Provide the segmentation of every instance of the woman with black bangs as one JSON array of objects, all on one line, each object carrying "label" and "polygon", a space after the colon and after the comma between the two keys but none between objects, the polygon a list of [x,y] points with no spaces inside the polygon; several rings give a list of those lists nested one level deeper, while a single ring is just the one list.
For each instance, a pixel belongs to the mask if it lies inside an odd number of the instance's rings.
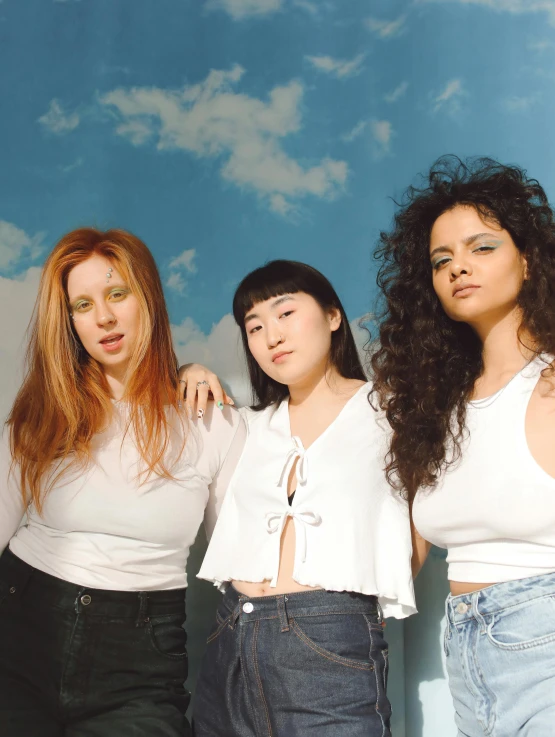
[{"label": "woman with black bangs", "polygon": [[199,575],[225,590],[206,649],[195,698],[194,728],[197,737],[302,737],[314,730],[321,737],[389,737],[390,707],[387,697],[387,647],[383,634],[383,616],[406,617],[415,611],[411,572],[411,546],[408,506],[388,485],[383,472],[385,432],[367,398],[371,387],[365,377],[344,310],[331,284],[315,269],[294,261],[274,261],[248,275],[237,289],[232,310],[241,330],[255,405],[245,412],[249,437],[229,489]]},{"label": "woman with black bangs", "polygon": [[419,536],[415,554],[422,565],[431,543],[447,549],[451,592],[446,603],[445,651],[459,734],[465,737],[552,736],[555,719],[555,379],[555,222],[543,188],[523,171],[485,158],[464,162],[448,156],[434,164],[422,189],[410,188],[391,233],[382,233],[377,257],[382,261],[378,281],[386,301],[380,329],[380,347],[372,358],[375,395],[392,428],[386,474],[408,497]]}]

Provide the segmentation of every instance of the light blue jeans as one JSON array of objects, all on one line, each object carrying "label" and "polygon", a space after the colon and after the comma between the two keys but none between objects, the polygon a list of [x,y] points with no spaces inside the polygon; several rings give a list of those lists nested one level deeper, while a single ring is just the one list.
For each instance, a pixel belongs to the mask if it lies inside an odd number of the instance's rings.
[{"label": "light blue jeans", "polygon": [[555,572],[545,575],[497,584],[470,594],[446,598],[447,623],[444,641],[450,687],[454,702],[459,737],[553,737],[555,733]]}]

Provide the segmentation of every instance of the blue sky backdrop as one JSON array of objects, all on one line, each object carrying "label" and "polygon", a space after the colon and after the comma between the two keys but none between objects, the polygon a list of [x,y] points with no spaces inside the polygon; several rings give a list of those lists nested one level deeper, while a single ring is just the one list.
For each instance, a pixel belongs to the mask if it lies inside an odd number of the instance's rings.
[{"label": "blue sky backdrop", "polygon": [[[245,400],[236,330],[229,312],[234,287],[247,272],[273,257],[295,258],[313,264],[332,279],[352,321],[370,311],[375,295],[375,265],[370,256],[380,230],[390,226],[394,199],[441,154],[489,155],[527,167],[555,200],[555,148],[552,144],[555,113],[555,0],[0,0],[0,311],[0,417],[6,413],[21,379],[21,348],[45,256],[62,234],[80,225],[127,228],[142,237],[154,253],[162,272],[180,359],[204,361],[222,375],[237,398]],[[450,737],[456,733],[441,663],[440,626],[445,572],[434,572],[425,589],[402,679],[402,630],[389,625],[393,668],[389,691],[394,706],[395,732],[400,737]],[[406,733],[403,724],[403,682],[407,688]],[[199,638],[192,619],[192,644]]]},{"label": "blue sky backdrop", "polygon": [[366,313],[372,305],[374,268],[370,255],[379,230],[390,225],[394,198],[441,153],[486,154],[525,165],[553,194],[555,186],[554,150],[551,143],[555,102],[555,0],[47,0],[0,0],[0,94],[4,102],[0,123],[0,274],[21,280],[29,268],[40,264],[58,237],[78,225],[120,226],[138,233],[154,251],[165,282],[173,322],[203,336],[229,311],[234,287],[246,272],[272,257],[296,258],[311,263],[332,278],[352,319]]}]

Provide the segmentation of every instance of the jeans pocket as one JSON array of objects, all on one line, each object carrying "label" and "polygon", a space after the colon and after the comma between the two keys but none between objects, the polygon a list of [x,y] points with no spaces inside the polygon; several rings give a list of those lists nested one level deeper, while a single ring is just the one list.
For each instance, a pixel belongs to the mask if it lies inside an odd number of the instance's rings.
[{"label": "jeans pocket", "polygon": [[187,651],[186,647],[187,637],[186,632],[183,626],[185,619],[184,615],[172,615],[149,618],[148,629],[152,646],[159,655],[172,660],[182,660],[187,659]]},{"label": "jeans pocket", "polygon": [[530,601],[507,607],[489,616],[487,631],[488,638],[492,644],[499,648],[509,650],[523,650],[555,641],[555,595],[549,595],[534,599]]},{"label": "jeans pocket", "polygon": [[361,670],[371,671],[375,668],[370,660],[371,640],[369,628],[364,614],[337,614],[306,616],[290,619],[290,626],[292,631],[301,642],[322,658],[340,665]]},{"label": "jeans pocket", "polygon": [[206,641],[206,645],[210,644],[219,638],[222,633],[224,632],[232,617],[232,612],[225,618],[217,611],[215,623]]}]

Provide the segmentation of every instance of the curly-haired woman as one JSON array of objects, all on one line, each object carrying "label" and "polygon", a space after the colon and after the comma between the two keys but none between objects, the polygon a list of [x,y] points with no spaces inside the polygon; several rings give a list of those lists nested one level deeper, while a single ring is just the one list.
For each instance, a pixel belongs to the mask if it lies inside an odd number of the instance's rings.
[{"label": "curly-haired woman", "polygon": [[555,222],[543,188],[521,169],[488,159],[461,160],[447,156],[434,164],[422,189],[410,187],[390,233],[382,233],[377,257],[382,260],[378,281],[386,301],[380,329],[380,346],[373,357],[374,393],[392,428],[387,467],[388,478],[408,495],[419,535],[416,552],[422,564],[431,543],[447,548],[451,591],[446,603],[447,623],[445,642],[449,678],[460,736],[552,735],[555,718],[555,452]]}]

